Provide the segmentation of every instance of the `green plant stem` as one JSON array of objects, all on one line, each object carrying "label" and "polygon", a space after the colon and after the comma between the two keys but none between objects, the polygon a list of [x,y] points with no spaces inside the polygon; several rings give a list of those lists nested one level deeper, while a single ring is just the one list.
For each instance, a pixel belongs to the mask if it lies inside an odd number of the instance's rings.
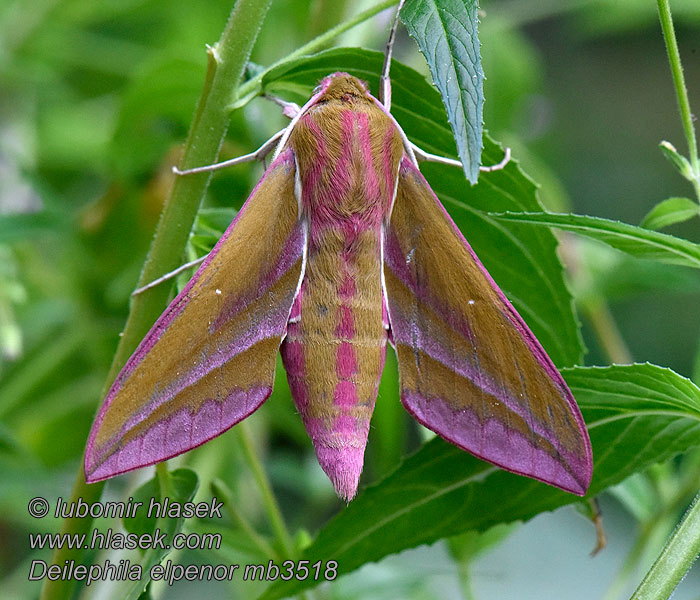
[{"label": "green plant stem", "polygon": [[244,421],[235,426],[244,459],[251,471],[261,494],[263,504],[279,546],[286,558],[292,558],[295,553],[294,544],[287,528],[268,479],[255,450],[248,423]]},{"label": "green plant stem", "polygon": [[665,600],[669,598],[683,577],[691,567],[700,552],[700,494],[695,497],[690,507],[669,539],[654,563],[631,598],[631,600]]},{"label": "green plant stem", "polygon": [[586,312],[595,332],[597,338],[611,363],[620,364],[629,364],[633,363],[631,354],[624,340],[605,300],[601,298],[595,298],[587,302],[585,306]]},{"label": "green plant stem", "polygon": [[215,480],[211,484],[211,490],[213,495],[224,503],[224,509],[229,515],[232,521],[235,522],[252,543],[256,546],[261,555],[276,560],[280,559],[279,555],[263,536],[261,536],[242,514],[235,508],[230,491],[223,481]]},{"label": "green plant stem", "polygon": [[[226,107],[232,90],[236,89],[243,73],[262,21],[272,0],[238,0],[219,42],[209,49],[209,66],[203,92],[189,133],[180,167],[186,169],[215,162],[229,123],[229,113]],[[207,189],[210,173],[195,175],[175,178],[171,195],[162,213],[151,248],[139,281],[139,288],[180,265],[186,243],[199,207]],[[160,313],[168,300],[169,292],[168,286],[158,286],[136,296],[108,379],[111,381]]]},{"label": "green plant stem", "polygon": [[[87,486],[81,464],[77,473],[70,499],[70,504],[77,503],[80,499],[88,504],[99,502],[101,497],[104,481]],[[61,600],[72,598],[75,581],[71,579],[51,581],[47,579],[44,584],[41,594],[41,600]],[[91,527],[92,521],[90,517],[80,518],[75,517],[63,519],[61,534],[67,537],[76,535],[87,534]],[[72,549],[65,547],[55,549],[52,559],[52,564],[63,565],[66,560],[75,560],[77,565],[82,555],[82,548]]]},{"label": "green plant stem", "polygon": [[695,451],[684,456],[680,466],[680,485],[677,485],[678,475],[669,462],[656,467],[665,471],[670,471],[667,476],[673,479],[673,488],[669,498],[660,490],[664,485],[655,484],[659,498],[657,504],[661,507],[648,517],[640,521],[639,533],[621,568],[606,593],[603,600],[617,600],[628,585],[629,580],[639,569],[639,563],[645,564],[657,551],[677,525],[678,515],[687,505],[700,486],[700,451]]},{"label": "green plant stem", "polygon": [[[229,122],[228,104],[231,92],[239,83],[266,13],[272,0],[238,0],[219,41],[209,52],[209,66],[204,87],[186,143],[181,167],[186,168],[215,162]],[[141,286],[172,270],[179,265],[193,222],[209,181],[207,174],[175,178],[170,197],[164,209],[140,279]],[[133,300],[129,316],[107,379],[109,385],[167,303],[169,292],[168,286],[157,286],[138,296]],[[86,485],[82,464],[79,469],[71,496],[72,501],[82,498],[89,503],[99,501],[103,483]],[[72,597],[75,580],[47,580],[42,591],[42,600],[60,600]],[[72,549],[65,546],[56,550],[52,560],[53,564],[63,564],[67,559],[79,563],[84,549]],[[91,518],[64,520],[62,533],[88,533],[92,524]]]},{"label": "green plant stem", "polygon": [[606,592],[602,600],[617,600],[621,597],[623,590],[629,587],[630,580],[639,570],[639,565],[647,554],[650,547],[659,548],[670,532],[675,524],[675,518],[670,519],[668,514],[656,515],[653,521],[643,522],[635,540],[616,576]]},{"label": "green plant stem", "polygon": [[[611,363],[622,364],[629,364],[633,362],[631,354],[623,338],[605,299],[598,291],[592,294],[588,293],[578,299],[582,310],[586,315],[592,326],[596,337]],[[569,273],[576,287],[583,289],[594,289],[592,275],[587,267],[578,257],[579,245],[569,234],[561,236],[562,251],[569,259],[565,261]]]},{"label": "green plant stem", "polygon": [[471,561],[467,560],[456,561],[458,577],[460,591],[461,591],[463,600],[476,600],[471,585],[471,570],[470,572]]},{"label": "green plant stem", "polygon": [[698,199],[700,202],[700,161],[698,157],[698,150],[692,115],[683,73],[682,65],[676,38],[670,9],[669,0],[657,0],[658,11],[667,52],[681,117],[682,124],[689,151],[689,159],[693,172],[693,178],[692,183]]},{"label": "green plant stem", "polygon": [[243,106],[259,93],[265,75],[273,69],[284,63],[291,61],[320,49],[327,45],[331,40],[368,19],[398,3],[398,0],[385,0],[348,20],[330,29],[268,67],[239,87],[233,102],[229,108],[234,109]]},{"label": "green plant stem", "polygon": [[[159,499],[162,503],[170,494],[170,483],[166,462],[155,464],[156,477],[158,482]],[[159,521],[164,521],[168,519],[164,512],[159,518]]]}]

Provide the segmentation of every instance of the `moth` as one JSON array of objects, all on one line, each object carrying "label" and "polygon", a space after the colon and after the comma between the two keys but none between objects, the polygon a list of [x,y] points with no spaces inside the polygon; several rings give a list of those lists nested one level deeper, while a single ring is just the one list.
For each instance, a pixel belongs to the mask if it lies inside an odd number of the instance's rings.
[{"label": "moth", "polygon": [[218,436],[259,408],[272,392],[277,352],[281,353],[293,399],[313,443],[318,460],[340,497],[348,501],[356,494],[388,341],[395,349],[398,360],[401,402],[417,421],[451,443],[502,468],[583,496],[591,479],[592,460],[590,443],[582,416],[567,385],[533,334],[490,276],[420,173],[413,147],[385,105],[369,93],[367,86],[347,73],[335,73],[323,79],[308,102],[297,113],[280,138],[272,162],[227,230],[185,287],[163,313],[116,378],[97,415],[87,442],[84,469],[90,483],[173,457]]}]

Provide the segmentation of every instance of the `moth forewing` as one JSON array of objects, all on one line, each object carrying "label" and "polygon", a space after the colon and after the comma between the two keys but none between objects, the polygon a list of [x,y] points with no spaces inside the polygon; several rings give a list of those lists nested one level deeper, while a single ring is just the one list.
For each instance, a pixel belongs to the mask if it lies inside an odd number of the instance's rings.
[{"label": "moth forewing", "polygon": [[582,496],[588,487],[592,468],[591,448],[584,421],[568,387],[531,331],[487,272],[412,161],[405,157],[400,166],[396,202],[385,235],[383,267],[390,325],[398,359],[401,399],[405,407],[418,421],[448,441],[507,470],[526,475]]},{"label": "moth forewing", "polygon": [[297,202],[294,196],[294,165],[292,152],[281,153],[267,170],[234,220],[189,282],[159,318],[116,378],[105,399],[90,432],[85,455],[85,478],[91,482],[167,459],[197,446],[223,432],[259,407],[272,392],[277,353],[303,274],[307,232],[299,218]]}]

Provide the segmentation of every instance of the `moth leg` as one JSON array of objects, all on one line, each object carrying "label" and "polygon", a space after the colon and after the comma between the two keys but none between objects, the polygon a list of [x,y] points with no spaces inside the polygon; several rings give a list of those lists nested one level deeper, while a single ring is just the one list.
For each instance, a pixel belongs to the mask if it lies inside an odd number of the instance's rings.
[{"label": "moth leg", "polygon": [[391,91],[390,70],[391,60],[396,30],[398,26],[399,18],[399,14],[404,4],[404,0],[400,0],[399,4],[397,8],[394,20],[387,43],[382,71],[379,84],[379,100],[388,112],[390,111],[391,103]]},{"label": "moth leg", "polygon": [[176,276],[185,270],[198,265],[205,260],[208,254],[184,264],[143,286],[134,290],[131,294],[132,297],[140,294],[147,290],[157,286],[164,282],[169,280]]},{"label": "moth leg", "polygon": [[[462,168],[462,163],[457,160],[429,153],[421,149],[413,143],[410,143],[416,157],[420,161],[434,162]],[[489,166],[481,166],[479,170],[483,172],[490,172],[503,169],[511,160],[511,151],[509,147],[506,147],[504,151],[504,158],[497,164]]]},{"label": "moth leg", "polygon": [[607,543],[607,540],[603,525],[603,515],[596,497],[588,499],[586,502],[589,506],[589,510],[591,511],[590,517],[596,529],[596,547],[591,551],[590,556],[593,557],[606,547]]},{"label": "moth leg", "polygon": [[276,133],[256,150],[254,152],[215,164],[192,168],[192,169],[181,170],[173,165],[172,171],[177,175],[187,175],[214,171],[238,164],[249,162],[256,160],[261,160],[273,150],[284,133],[287,129],[283,129]]},{"label": "moth leg", "polygon": [[297,103],[291,102],[286,101],[279,97],[269,94],[264,94],[263,97],[273,102],[279,106],[283,108],[282,114],[286,117],[290,119],[294,118],[300,113],[301,109]]},{"label": "moth leg", "polygon": [[504,168],[510,161],[511,157],[511,151],[509,147],[506,147],[504,151],[504,158],[498,163],[494,165],[488,166],[480,166],[479,170],[483,172],[490,172],[500,170]]},{"label": "moth leg", "polygon": [[[187,175],[204,172],[209,172],[235,165],[256,160],[262,160],[274,149],[285,130],[283,129],[275,134],[256,150],[254,152],[219,163],[185,170],[181,170],[174,166],[172,169],[174,174],[181,175]],[[141,287],[134,290],[131,294],[131,296],[139,295],[145,291],[173,278],[183,271],[199,264],[204,261],[207,255],[206,255],[195,260],[188,262]]]}]

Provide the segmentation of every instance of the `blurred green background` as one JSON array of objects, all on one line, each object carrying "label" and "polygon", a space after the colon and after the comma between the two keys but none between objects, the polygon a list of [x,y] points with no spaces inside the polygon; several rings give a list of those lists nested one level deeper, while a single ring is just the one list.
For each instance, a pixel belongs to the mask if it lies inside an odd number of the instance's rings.
[{"label": "blurred green background", "polygon": [[[25,582],[30,553],[27,532],[58,529],[58,522],[32,521],[25,510],[28,498],[68,496],[138,276],[204,79],[206,65],[205,44],[217,41],[233,3],[225,0],[0,0],[0,540],[0,572],[13,598],[36,598],[38,586]],[[662,138],[686,152],[655,5],[651,0],[494,0],[482,2],[481,37],[486,84],[485,124],[491,136],[513,148],[525,171],[541,184],[540,197],[548,208],[638,223],[653,205],[669,196],[690,196],[692,191],[657,149]],[[589,364],[610,363],[585,315],[591,300],[606,303],[634,361],[649,361],[691,376],[700,337],[700,282],[695,271],[638,262],[597,245],[566,237],[562,247],[572,270],[572,287],[580,303]],[[611,582],[634,538],[636,520],[653,519],[655,490],[637,493],[636,502],[604,498],[611,547],[592,561],[587,556],[594,544],[590,526],[570,509],[536,519],[472,566],[476,598],[600,598]],[[340,507],[313,456],[281,376],[276,394],[252,421],[268,469],[291,526],[312,530]],[[440,545],[391,558],[334,588],[328,597],[433,597],[459,597],[458,570]],[[251,60],[268,65],[351,14],[374,3],[335,0],[275,0]],[[420,435],[399,407],[379,407],[370,440],[366,481],[378,478],[419,442]],[[285,123],[276,107],[259,99],[233,116],[222,158],[250,152]],[[671,2],[692,105],[700,111],[700,4],[695,0]],[[207,205],[238,208],[261,172],[261,165],[234,168],[213,177]],[[212,476],[241,468],[236,446],[224,436],[187,457],[188,464]],[[344,35],[337,44],[382,48],[391,14],[386,13]],[[396,58],[428,72],[410,39],[400,32]],[[137,474],[107,484],[108,495],[120,497],[146,476]],[[698,219],[668,229],[679,236],[700,242]],[[697,567],[680,587],[677,598],[697,598]],[[556,579],[576,581],[582,592],[563,593]],[[256,504],[243,496],[236,500],[255,517]],[[382,387],[385,400],[397,397],[390,381]],[[190,593],[184,583],[169,594]],[[638,507],[645,502],[653,504],[646,513]]]}]

